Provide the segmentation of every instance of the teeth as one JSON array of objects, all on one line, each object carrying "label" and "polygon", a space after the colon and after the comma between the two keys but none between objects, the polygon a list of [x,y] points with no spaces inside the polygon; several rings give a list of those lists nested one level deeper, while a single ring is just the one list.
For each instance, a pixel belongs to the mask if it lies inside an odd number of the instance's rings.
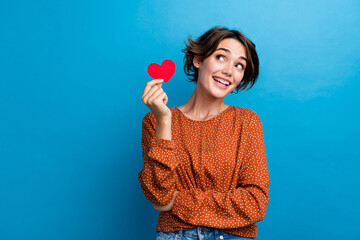
[{"label": "teeth", "polygon": [[214,78],[215,80],[227,86],[231,84],[230,83],[226,81],[216,78]]}]

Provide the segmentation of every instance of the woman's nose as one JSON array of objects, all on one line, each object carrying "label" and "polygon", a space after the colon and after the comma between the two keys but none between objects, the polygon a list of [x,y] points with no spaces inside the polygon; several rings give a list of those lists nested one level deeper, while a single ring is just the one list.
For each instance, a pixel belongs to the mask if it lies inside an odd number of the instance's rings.
[{"label": "woman's nose", "polygon": [[231,63],[227,63],[224,67],[223,69],[223,73],[231,76],[232,72],[232,64]]}]

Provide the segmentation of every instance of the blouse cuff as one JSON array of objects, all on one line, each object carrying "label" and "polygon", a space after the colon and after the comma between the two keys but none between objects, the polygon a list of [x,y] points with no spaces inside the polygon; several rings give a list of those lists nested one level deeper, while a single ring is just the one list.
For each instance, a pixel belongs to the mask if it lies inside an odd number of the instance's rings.
[{"label": "blouse cuff", "polygon": [[154,136],[152,139],[151,144],[151,148],[156,147],[167,150],[174,150],[176,147],[176,145],[174,140],[165,139]]},{"label": "blouse cuff", "polygon": [[171,210],[173,214],[177,216],[186,222],[190,223],[192,218],[192,214],[194,213],[194,209],[186,206],[187,204],[185,203],[189,200],[186,199],[186,196],[190,190],[186,190],[184,189],[179,191],[175,199],[172,210]]},{"label": "blouse cuff", "polygon": [[155,135],[151,141],[151,145],[150,150],[148,154],[149,157],[167,166],[172,170],[176,168],[179,163],[179,161],[176,157],[176,144],[174,140],[163,139],[157,137]]}]

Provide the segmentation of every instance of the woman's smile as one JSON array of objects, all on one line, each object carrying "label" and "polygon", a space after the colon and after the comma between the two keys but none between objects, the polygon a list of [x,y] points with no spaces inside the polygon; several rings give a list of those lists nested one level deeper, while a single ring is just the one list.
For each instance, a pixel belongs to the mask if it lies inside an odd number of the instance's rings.
[{"label": "woman's smile", "polygon": [[230,81],[222,79],[222,78],[217,77],[213,77],[213,79],[216,85],[221,88],[223,89],[227,89],[231,84]]}]

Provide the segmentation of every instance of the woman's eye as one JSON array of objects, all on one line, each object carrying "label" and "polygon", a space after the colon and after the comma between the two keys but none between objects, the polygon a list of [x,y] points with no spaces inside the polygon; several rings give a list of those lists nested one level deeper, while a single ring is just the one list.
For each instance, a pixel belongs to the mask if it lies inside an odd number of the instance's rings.
[{"label": "woman's eye", "polygon": [[243,69],[243,65],[242,64],[238,64],[236,65],[237,67],[238,68],[242,70]]},{"label": "woman's eye", "polygon": [[217,55],[217,59],[222,61],[225,60],[225,57],[221,55]]}]

